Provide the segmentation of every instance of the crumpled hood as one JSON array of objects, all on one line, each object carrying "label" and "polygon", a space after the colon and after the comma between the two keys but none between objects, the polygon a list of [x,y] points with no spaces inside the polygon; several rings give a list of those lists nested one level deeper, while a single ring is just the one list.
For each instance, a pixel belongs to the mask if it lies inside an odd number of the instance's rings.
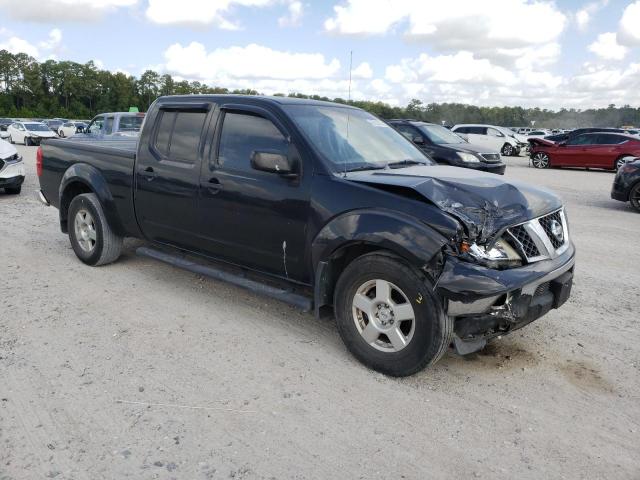
[{"label": "crumpled hood", "polygon": [[482,243],[503,228],[527,221],[562,207],[561,200],[553,193],[548,190],[497,175],[468,169],[448,166],[413,166],[405,168],[352,172],[347,174],[347,179],[371,185],[385,185],[409,188],[419,193],[427,200],[458,219],[466,227],[469,238]]},{"label": "crumpled hood", "polygon": [[16,154],[17,152],[16,148],[8,142],[3,140],[0,140],[0,159],[6,159]]}]

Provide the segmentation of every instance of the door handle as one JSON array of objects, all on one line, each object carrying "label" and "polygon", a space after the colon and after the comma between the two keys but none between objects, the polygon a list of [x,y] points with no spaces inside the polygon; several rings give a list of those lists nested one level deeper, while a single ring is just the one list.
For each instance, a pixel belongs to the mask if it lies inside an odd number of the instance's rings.
[{"label": "door handle", "polygon": [[147,181],[152,181],[155,177],[155,173],[154,169],[150,166],[146,168],[145,168],[142,173],[142,177],[143,175]]},{"label": "door handle", "polygon": [[213,177],[208,180],[207,189],[213,194],[215,194],[219,192],[219,191],[223,189],[223,186],[217,178]]}]

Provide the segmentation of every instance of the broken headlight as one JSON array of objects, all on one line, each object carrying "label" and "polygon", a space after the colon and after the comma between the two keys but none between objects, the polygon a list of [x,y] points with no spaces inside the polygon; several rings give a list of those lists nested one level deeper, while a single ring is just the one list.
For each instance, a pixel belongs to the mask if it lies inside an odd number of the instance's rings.
[{"label": "broken headlight", "polygon": [[469,256],[478,263],[491,268],[510,268],[522,265],[522,258],[510,244],[501,238],[494,242],[490,248],[484,245],[480,245],[476,243],[470,243],[463,242],[461,246],[461,250],[464,254]]}]

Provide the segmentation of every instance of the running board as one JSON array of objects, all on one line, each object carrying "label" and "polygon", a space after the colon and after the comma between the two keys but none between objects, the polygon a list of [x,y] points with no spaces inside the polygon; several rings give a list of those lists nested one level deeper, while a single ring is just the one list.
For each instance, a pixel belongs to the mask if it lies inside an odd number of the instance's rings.
[{"label": "running board", "polygon": [[281,288],[268,285],[241,275],[221,270],[212,266],[201,264],[184,257],[168,253],[147,247],[140,247],[135,250],[137,255],[154,259],[191,272],[199,274],[243,288],[252,292],[284,302],[306,312],[312,311],[313,303],[311,299],[303,295]]}]

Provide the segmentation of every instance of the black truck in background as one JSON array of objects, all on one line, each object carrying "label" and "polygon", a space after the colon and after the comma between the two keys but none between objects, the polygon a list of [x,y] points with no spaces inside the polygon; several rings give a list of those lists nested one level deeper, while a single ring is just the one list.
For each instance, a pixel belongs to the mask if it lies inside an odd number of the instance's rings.
[{"label": "black truck in background", "polygon": [[[146,115],[139,139],[49,140],[36,153],[41,202],[59,209],[61,231],[68,234],[77,258],[89,265],[104,265],[119,258],[124,236],[146,239],[150,246],[138,248],[141,254],[255,290],[320,314],[332,308],[341,337],[350,351],[365,364],[389,375],[409,375],[438,360],[451,345],[462,355],[482,348],[488,340],[518,329],[564,303],[570,294],[575,255],[562,202],[552,193],[493,174],[434,164],[407,139],[373,115],[346,105],[280,97],[207,95],[160,97]],[[214,266],[212,261],[235,265],[234,270]]]}]

